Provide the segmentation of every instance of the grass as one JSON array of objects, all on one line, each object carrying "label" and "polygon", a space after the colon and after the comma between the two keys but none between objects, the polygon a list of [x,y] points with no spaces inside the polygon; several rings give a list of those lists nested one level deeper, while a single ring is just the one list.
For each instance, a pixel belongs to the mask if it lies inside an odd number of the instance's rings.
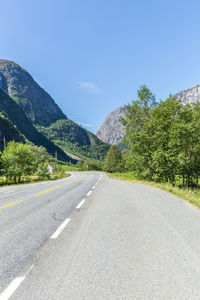
[{"label": "grass", "polygon": [[70,173],[66,173],[60,172],[61,173],[56,173],[50,174],[50,179],[48,180],[56,180],[66,178],[72,175],[68,174]]},{"label": "grass", "polygon": [[73,171],[80,171],[80,168],[76,167],[77,166],[69,165],[71,166],[64,165],[63,167],[62,165],[62,170],[66,171],[70,171],[68,172]]},{"label": "grass", "polygon": [[12,181],[7,182],[5,177],[0,177],[0,186],[18,185],[23,184],[28,184],[40,182],[49,181],[51,181],[66,178],[70,176],[70,174],[61,172],[57,173],[50,174],[49,178],[42,179],[40,178],[36,175],[28,176],[24,176],[21,181],[20,183],[15,183]]},{"label": "grass", "polygon": [[178,197],[183,199],[199,208],[200,208],[200,191],[199,189],[181,188],[183,187],[174,186],[168,183],[161,183],[151,182],[143,180],[139,180],[131,173],[108,173],[108,176],[116,179],[130,181],[136,183],[143,184],[159,188],[168,192]]}]

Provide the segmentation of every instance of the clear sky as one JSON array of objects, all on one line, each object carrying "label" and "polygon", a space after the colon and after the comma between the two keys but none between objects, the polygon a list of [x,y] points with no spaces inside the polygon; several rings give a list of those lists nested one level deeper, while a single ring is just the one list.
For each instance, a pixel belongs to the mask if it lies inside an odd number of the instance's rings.
[{"label": "clear sky", "polygon": [[28,70],[37,82],[48,91],[67,116],[92,131],[96,131],[108,113],[112,110],[135,99],[137,90],[140,85],[145,83],[156,96],[163,99],[169,95],[196,84],[200,83],[200,1],[172,0],[58,0],[0,0],[0,58],[13,60]]}]

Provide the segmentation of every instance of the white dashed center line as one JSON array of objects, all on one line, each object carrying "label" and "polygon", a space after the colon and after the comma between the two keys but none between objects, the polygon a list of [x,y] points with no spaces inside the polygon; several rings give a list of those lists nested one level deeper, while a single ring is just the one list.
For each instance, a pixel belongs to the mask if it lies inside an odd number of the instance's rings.
[{"label": "white dashed center line", "polygon": [[70,218],[67,218],[59,227],[51,237],[51,239],[56,239],[67,225],[71,220]]},{"label": "white dashed center line", "polygon": [[13,280],[10,284],[4,291],[1,295],[0,298],[0,300],[8,300],[19,286],[23,281],[26,278],[24,277],[17,277],[17,278]]},{"label": "white dashed center line", "polygon": [[34,265],[32,265],[26,273],[25,276],[21,277],[18,277],[13,280],[10,284],[4,291],[0,296],[0,300],[8,300],[20,285],[24,280],[27,274],[30,272]]},{"label": "white dashed center line", "polygon": [[76,209],[80,209],[83,204],[84,204],[85,200],[84,198],[76,207]]},{"label": "white dashed center line", "polygon": [[92,191],[89,191],[87,194],[88,197],[90,195]]},{"label": "white dashed center line", "polygon": [[[33,264],[26,273],[25,276],[15,278],[10,284],[4,291],[0,296],[0,300],[8,300],[24,280],[26,276],[31,270],[34,266]],[[51,237],[51,239],[56,239],[68,224],[71,220],[70,218],[67,218],[58,228]],[[80,209],[83,204],[84,204],[85,200],[85,197],[76,207],[76,209]],[[101,175],[95,184],[92,188],[93,189],[95,189],[96,186],[99,182],[102,177],[102,173]],[[92,192],[92,190],[90,190],[87,194],[88,197]],[[52,182],[50,182],[43,182],[40,184],[48,184]],[[11,193],[14,191],[4,191],[4,193]]]}]

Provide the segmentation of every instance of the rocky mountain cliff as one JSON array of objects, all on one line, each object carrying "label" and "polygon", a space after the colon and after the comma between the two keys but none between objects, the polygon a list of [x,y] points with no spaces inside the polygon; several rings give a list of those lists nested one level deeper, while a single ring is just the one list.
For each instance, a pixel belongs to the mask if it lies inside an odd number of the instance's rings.
[{"label": "rocky mountain cliff", "polygon": [[55,102],[48,93],[37,84],[28,72],[14,62],[6,60],[0,60],[0,88],[4,89],[19,105],[33,124],[37,124],[45,126],[49,125],[59,119],[67,118]]},{"label": "rocky mountain cliff", "polygon": [[[2,92],[0,94],[0,105],[1,103],[1,97],[6,98],[2,93],[4,89],[5,94],[10,96],[7,100],[10,104],[10,99],[19,109],[19,113],[17,112],[15,116],[15,122],[13,123],[26,138],[36,144],[36,145],[41,144],[50,152],[56,147],[58,156],[60,152],[60,158],[66,160],[70,160],[66,153],[71,153],[78,156],[96,159],[103,159],[109,147],[109,146],[100,140],[93,134],[72,121],[68,118],[66,116],[48,93],[38,85],[36,81],[32,78],[30,74],[20,66],[14,62],[0,59],[0,88]],[[13,122],[12,118],[10,119],[10,115],[12,115],[12,109],[10,109],[8,115],[8,119]],[[25,124],[27,125],[27,130],[24,125],[23,130],[20,128]],[[1,104],[0,106],[0,113],[2,111]]]},{"label": "rocky mountain cliff", "polygon": [[174,95],[177,97],[177,99],[181,99],[184,104],[191,103],[196,103],[200,101],[200,84],[199,84],[197,85],[196,85],[192,87],[185,90],[179,92]]},{"label": "rocky mountain cliff", "polygon": [[119,118],[124,116],[126,110],[125,107],[122,106],[114,110],[110,113],[108,115],[105,119],[99,130],[98,130],[96,134],[98,138],[102,140],[104,142],[110,144],[116,144],[120,143],[125,133],[123,126],[118,120],[119,120]]},{"label": "rocky mountain cliff", "polygon": [[[95,135],[99,136],[97,137],[106,143],[111,144],[119,144],[121,141],[125,133],[122,124],[118,121],[119,117],[123,116],[125,113],[125,107],[121,106],[116,109],[110,113],[108,115],[105,119],[100,128]],[[200,101],[200,84],[179,92],[174,95],[178,98],[176,99],[181,99],[184,104],[191,103],[196,103]]]}]

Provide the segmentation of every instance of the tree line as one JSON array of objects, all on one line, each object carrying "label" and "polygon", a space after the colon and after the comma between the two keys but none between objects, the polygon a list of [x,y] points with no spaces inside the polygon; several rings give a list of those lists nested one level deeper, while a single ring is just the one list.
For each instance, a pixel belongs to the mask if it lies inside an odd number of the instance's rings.
[{"label": "tree line", "polygon": [[48,169],[48,164],[55,164],[55,160],[50,156],[44,147],[40,146],[40,147],[30,144],[16,143],[18,142],[10,141],[7,145],[1,153],[0,151],[0,175],[2,184],[11,183],[19,183],[26,180],[32,176],[36,176],[38,180],[45,179],[49,179],[50,175]]},{"label": "tree line", "polygon": [[104,169],[109,172],[122,172],[131,171],[137,178],[151,181],[162,182],[168,182],[174,185],[176,184],[191,187],[196,187],[199,185],[200,167],[200,103],[193,103],[184,105],[182,101],[173,96],[169,96],[165,101],[156,102],[155,97],[144,84],[138,91],[138,98],[130,104],[126,105],[126,113],[124,117],[120,119],[125,129],[125,133],[124,141],[128,146],[129,150],[119,152],[116,146],[111,146],[106,156],[104,164]]}]

